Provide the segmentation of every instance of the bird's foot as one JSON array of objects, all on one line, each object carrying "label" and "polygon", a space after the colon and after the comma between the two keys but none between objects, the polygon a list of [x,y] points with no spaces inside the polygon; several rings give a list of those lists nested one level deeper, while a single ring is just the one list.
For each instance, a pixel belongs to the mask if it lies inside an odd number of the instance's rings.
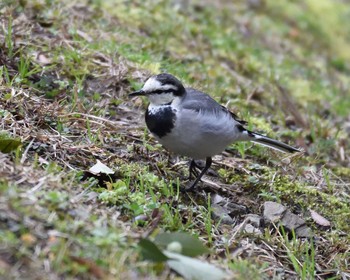
[{"label": "bird's foot", "polygon": [[[188,180],[192,180],[193,176],[196,178],[198,177],[200,173],[198,170],[201,170],[205,168],[205,162],[201,160],[192,160],[190,163]],[[214,170],[210,168],[207,170],[207,174],[211,176],[218,177],[219,177],[218,173]]]},{"label": "bird's foot", "polygon": [[188,180],[192,180],[193,176],[195,177],[193,178],[197,178],[199,174],[199,173],[197,169],[197,168],[201,169],[200,168],[197,164],[195,160],[192,159],[190,163],[189,169],[189,173]]}]

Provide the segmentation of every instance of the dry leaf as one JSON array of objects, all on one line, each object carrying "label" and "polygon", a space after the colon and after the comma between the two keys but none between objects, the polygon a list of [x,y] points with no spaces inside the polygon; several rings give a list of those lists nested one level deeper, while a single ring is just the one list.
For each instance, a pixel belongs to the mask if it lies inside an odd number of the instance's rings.
[{"label": "dry leaf", "polygon": [[101,173],[104,174],[114,174],[114,171],[104,164],[97,160],[97,163],[89,169],[89,173],[90,172],[95,175],[97,175]]},{"label": "dry leaf", "polygon": [[52,63],[52,60],[43,53],[38,53],[37,57],[36,58],[37,62],[42,65],[48,65]]},{"label": "dry leaf", "polygon": [[104,270],[100,267],[93,261],[88,259],[74,256],[71,256],[71,259],[80,264],[86,266],[88,270],[92,275],[98,279],[102,279],[106,277],[106,274]]},{"label": "dry leaf", "polygon": [[37,238],[36,240],[36,237],[29,233],[24,233],[26,234],[21,235],[21,240],[27,245],[31,245],[36,242]]},{"label": "dry leaf", "polygon": [[322,216],[315,211],[314,210],[310,210],[310,212],[311,216],[315,223],[317,223],[319,225],[326,227],[330,227],[331,224],[330,223],[327,219]]}]

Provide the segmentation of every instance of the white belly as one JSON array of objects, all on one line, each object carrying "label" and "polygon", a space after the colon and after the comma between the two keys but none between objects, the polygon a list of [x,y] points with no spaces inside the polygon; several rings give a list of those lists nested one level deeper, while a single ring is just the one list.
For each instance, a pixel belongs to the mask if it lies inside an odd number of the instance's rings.
[{"label": "white belly", "polygon": [[192,110],[182,110],[182,112],[178,112],[174,128],[171,133],[161,138],[156,137],[161,144],[170,151],[180,155],[187,156],[196,159],[203,159],[207,157],[211,157],[222,152],[230,143],[237,141],[242,140],[241,135],[242,135],[236,127],[236,121],[228,114],[210,114],[202,112],[196,112]]}]

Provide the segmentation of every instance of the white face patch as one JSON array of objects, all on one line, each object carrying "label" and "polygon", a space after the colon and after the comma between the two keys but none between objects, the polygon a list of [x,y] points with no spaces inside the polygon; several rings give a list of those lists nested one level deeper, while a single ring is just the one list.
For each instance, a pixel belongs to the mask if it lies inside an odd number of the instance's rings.
[{"label": "white face patch", "polygon": [[156,105],[163,105],[167,104],[171,102],[176,98],[173,94],[174,93],[162,93],[160,94],[152,94],[148,96],[149,100],[150,100],[151,104]]},{"label": "white face patch", "polygon": [[167,90],[171,89],[176,90],[178,89],[174,86],[170,84],[166,84],[162,85],[155,77],[150,77],[146,82],[143,87],[142,90],[146,92],[151,92],[157,90]]},{"label": "white face patch", "polygon": [[[177,87],[173,85],[169,84],[165,84],[163,85],[154,77],[150,77],[146,82],[143,87],[142,90],[147,93],[151,93],[149,94],[147,95],[151,103],[152,104],[157,106],[162,105],[164,105],[172,102],[176,97],[177,96],[174,96],[173,92],[168,92],[166,91],[172,90],[176,91]],[[159,92],[157,93],[151,94],[155,91]],[[164,91],[163,93],[161,92]]]}]

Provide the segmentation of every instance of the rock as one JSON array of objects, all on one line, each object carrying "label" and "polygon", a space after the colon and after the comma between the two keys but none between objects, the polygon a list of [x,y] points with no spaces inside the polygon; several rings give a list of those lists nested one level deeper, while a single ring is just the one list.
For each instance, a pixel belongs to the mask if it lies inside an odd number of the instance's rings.
[{"label": "rock", "polygon": [[245,216],[248,223],[257,228],[262,227],[264,223],[263,222],[263,218],[260,216],[256,214],[249,214]]},{"label": "rock", "polygon": [[296,234],[296,236],[301,237],[310,237],[312,236],[312,232],[310,228],[306,226],[305,220],[299,217],[298,215],[294,214],[289,210],[287,210],[284,215],[280,223],[282,225],[288,230],[290,231],[294,230]]},{"label": "rock", "polygon": [[297,237],[312,237],[312,232],[310,228],[306,226],[305,220],[293,213],[284,206],[278,203],[268,201],[270,202],[265,202],[264,207],[264,218],[266,222],[271,223],[276,223],[281,226],[283,226],[286,230],[290,231],[294,230]]},{"label": "rock", "polygon": [[212,218],[217,221],[221,221],[221,223],[226,224],[232,224],[236,221],[230,217],[228,209],[224,207],[217,204],[213,204],[215,205],[212,205],[212,210],[211,215],[212,213]]},{"label": "rock", "polygon": [[247,224],[245,225],[243,230],[247,233],[253,234],[260,235],[262,234],[261,230],[255,227],[251,224]]},{"label": "rock", "polygon": [[223,198],[225,197],[223,197],[218,194],[213,194],[211,197],[211,201],[212,205],[214,204],[218,204],[226,199]]},{"label": "rock", "polygon": [[299,227],[304,225],[305,223],[305,221],[301,218],[295,214],[294,214],[289,210],[287,210],[283,216],[280,224],[284,226],[288,229],[290,230],[294,230]]},{"label": "rock", "polygon": [[279,221],[283,215],[287,208],[280,204],[275,202],[269,201],[268,201],[264,203],[264,211],[263,216],[266,221],[272,223]]},{"label": "rock", "polygon": [[217,194],[216,194],[211,197],[212,206],[212,218],[225,224],[231,224],[235,223],[235,218],[236,216],[240,216],[247,213],[247,209],[245,206],[231,202],[227,199]]},{"label": "rock", "polygon": [[247,214],[248,210],[246,206],[239,204],[231,202],[229,202],[225,204],[225,206],[229,211],[231,217],[241,216],[242,215]]},{"label": "rock", "polygon": [[303,237],[308,238],[313,236],[312,230],[308,227],[305,225],[304,225],[300,227],[295,230],[296,235],[299,237]]},{"label": "rock", "polygon": [[261,235],[262,233],[262,231],[258,228],[254,227],[253,225],[248,223],[247,219],[245,219],[241,224],[237,225],[234,227],[233,232],[241,232],[251,234]]}]

